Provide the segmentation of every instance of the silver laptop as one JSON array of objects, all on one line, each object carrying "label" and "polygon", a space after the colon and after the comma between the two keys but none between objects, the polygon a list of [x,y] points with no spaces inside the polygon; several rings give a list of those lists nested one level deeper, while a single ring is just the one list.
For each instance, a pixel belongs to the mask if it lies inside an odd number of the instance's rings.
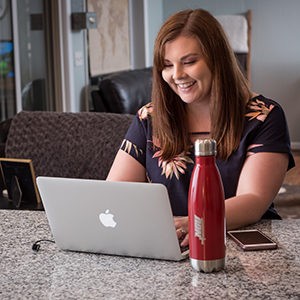
[{"label": "silver laptop", "polygon": [[172,260],[180,260],[188,257],[188,251],[182,251],[178,242],[168,195],[166,188],[163,184],[123,182],[113,182],[98,180],[76,179],[52,177],[37,177],[37,184],[53,236],[56,243],[61,249],[66,250],[148,258]]}]

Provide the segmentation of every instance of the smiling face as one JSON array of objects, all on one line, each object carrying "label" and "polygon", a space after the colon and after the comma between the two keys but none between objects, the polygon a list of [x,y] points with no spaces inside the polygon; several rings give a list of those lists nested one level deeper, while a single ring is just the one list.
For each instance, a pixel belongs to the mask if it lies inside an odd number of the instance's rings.
[{"label": "smiling face", "polygon": [[162,77],[179,97],[187,104],[203,102],[209,103],[212,81],[212,74],[208,67],[203,55],[198,41],[196,38],[183,36],[180,36],[175,39],[165,44],[164,67],[162,71]]}]

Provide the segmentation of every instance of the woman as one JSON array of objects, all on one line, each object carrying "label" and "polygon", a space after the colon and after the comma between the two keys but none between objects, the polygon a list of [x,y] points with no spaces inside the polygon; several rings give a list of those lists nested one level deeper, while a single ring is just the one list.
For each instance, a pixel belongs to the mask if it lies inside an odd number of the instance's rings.
[{"label": "woman", "polygon": [[238,66],[232,50],[220,25],[210,13],[201,9],[181,11],[173,15],[164,23],[157,36],[154,51],[152,101],[138,111],[137,115],[127,133],[113,164],[107,179],[115,181],[145,181],[162,183],[167,187],[174,216],[174,221],[182,246],[186,246],[188,242],[187,198],[190,178],[194,163],[193,142],[198,138],[214,138],[217,142],[218,151],[217,162],[224,186],[227,229],[232,229],[254,223],[263,218],[280,218],[273,207],[272,202],[282,184],[287,170],[295,165],[290,149],[290,141],[285,117],[281,107],[276,102],[251,92],[247,82]]}]

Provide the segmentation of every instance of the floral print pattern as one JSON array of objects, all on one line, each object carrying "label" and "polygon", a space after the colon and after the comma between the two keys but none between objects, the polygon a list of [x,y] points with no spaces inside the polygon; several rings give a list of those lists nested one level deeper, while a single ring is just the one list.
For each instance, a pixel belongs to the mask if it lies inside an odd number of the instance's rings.
[{"label": "floral print pattern", "polygon": [[158,158],[158,166],[163,169],[161,175],[165,175],[166,179],[172,179],[172,178],[174,174],[178,181],[179,179],[180,174],[185,174],[185,170],[187,169],[187,163],[193,163],[193,160],[187,155],[183,152],[172,159],[168,161],[162,160],[161,155],[162,151],[161,150],[154,152],[153,158]]},{"label": "floral print pattern", "polygon": [[143,154],[143,150],[138,148],[137,146],[128,140],[124,139],[120,147],[122,149],[129,154],[130,154],[132,149],[134,150],[136,158],[137,157],[138,157]]},{"label": "floral print pattern", "polygon": [[[189,152],[183,152],[179,154],[173,158],[167,161],[162,159],[162,151],[159,145],[159,141],[154,137],[152,135],[152,140],[147,139],[147,144],[152,144],[151,150],[153,159],[157,158],[157,164],[161,171],[161,175],[164,175],[167,180],[171,180],[173,177],[180,181],[180,175],[185,175],[188,168],[188,164],[195,164]],[[256,97],[250,100],[247,107],[248,110],[245,116],[249,118],[249,121],[256,119],[262,122],[264,122],[268,115],[272,110],[275,106],[271,103],[267,103],[263,101]],[[124,139],[121,148],[129,154],[133,155],[137,158],[144,154],[142,149],[141,149],[136,145],[128,140]],[[153,106],[152,101],[139,109],[137,114],[140,121],[145,121],[150,118],[153,111]],[[263,146],[263,144],[257,145],[254,144],[248,147],[247,156],[254,154],[251,149],[256,147]]]},{"label": "floral print pattern", "polygon": [[266,118],[271,111],[274,107],[273,103],[272,105],[271,103],[268,108],[264,102],[256,98],[254,99],[253,99],[249,102],[248,107],[251,110],[244,116],[249,117],[250,117],[249,121],[256,118],[258,120],[262,122],[264,122]]},{"label": "floral print pattern", "polygon": [[150,102],[139,109],[138,114],[140,120],[144,120],[145,119],[149,116],[150,116],[153,110],[153,106],[151,102]]},{"label": "floral print pattern", "polygon": [[[158,149],[154,153],[152,157],[154,158],[158,158],[158,165],[162,170],[161,175],[165,175],[166,179],[172,179],[174,174],[178,181],[179,180],[180,174],[185,174],[185,172],[187,168],[187,163],[193,163],[193,160],[187,155],[190,153],[182,153],[173,158],[173,159],[166,161],[161,158],[162,152],[159,147],[159,143],[153,136],[153,141],[147,141],[154,145],[153,149]],[[153,110],[153,106],[151,102],[142,107],[138,112],[138,116],[140,120],[144,120],[148,118],[151,114]]]}]

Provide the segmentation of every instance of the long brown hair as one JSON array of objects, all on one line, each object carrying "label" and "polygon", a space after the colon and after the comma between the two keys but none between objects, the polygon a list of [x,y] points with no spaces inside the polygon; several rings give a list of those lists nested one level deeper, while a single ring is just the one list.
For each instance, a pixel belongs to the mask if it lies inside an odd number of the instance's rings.
[{"label": "long brown hair", "polygon": [[162,73],[164,66],[165,44],[175,39],[180,35],[196,38],[200,45],[206,62],[212,74],[211,101],[211,136],[218,142],[218,156],[223,159],[227,159],[234,150],[238,148],[243,129],[243,124],[246,104],[250,97],[251,93],[249,89],[247,81],[240,69],[229,43],[221,26],[215,18],[207,11],[200,9],[194,10],[185,10],[177,13],[168,18],[161,28],[157,36],[154,48],[153,77],[152,98],[154,109],[152,116],[154,138],[158,139],[162,152],[162,159],[167,160],[171,159],[176,155],[189,150],[190,146],[190,139],[187,124],[187,116],[186,105],[162,78]]}]

